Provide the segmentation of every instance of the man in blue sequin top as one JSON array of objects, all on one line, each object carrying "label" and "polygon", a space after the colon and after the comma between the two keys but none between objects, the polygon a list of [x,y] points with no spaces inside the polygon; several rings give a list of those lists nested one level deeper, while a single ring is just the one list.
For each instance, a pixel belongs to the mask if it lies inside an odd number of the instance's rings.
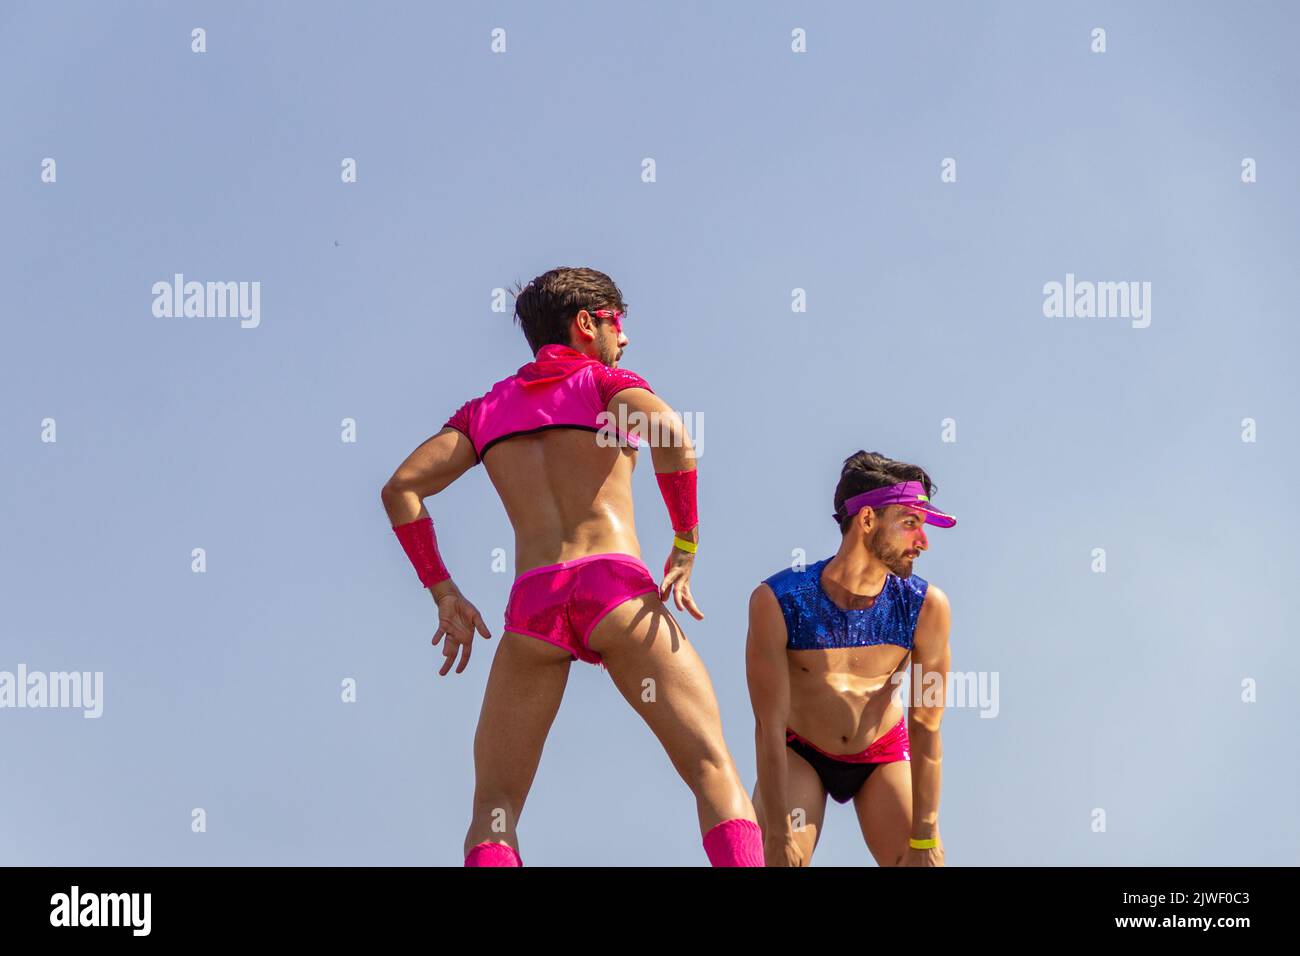
[{"label": "man in blue sequin top", "polygon": [[[913,561],[929,547],[925,524],[951,528],[957,521],[929,504],[935,487],[923,468],[860,450],[845,461],[833,501],[842,539],[836,555],[810,565],[784,569],[760,583],[750,596],[747,674],[755,718],[758,779],[754,794],[768,866],[808,866],[821,833],[828,794],[839,803],[852,801],[869,851],[879,865],[943,866],[944,856],[938,825],[942,751],[940,729],[950,669],[948,598],[939,588],[912,573]],[[912,663],[912,692],[905,718],[900,681]]]}]

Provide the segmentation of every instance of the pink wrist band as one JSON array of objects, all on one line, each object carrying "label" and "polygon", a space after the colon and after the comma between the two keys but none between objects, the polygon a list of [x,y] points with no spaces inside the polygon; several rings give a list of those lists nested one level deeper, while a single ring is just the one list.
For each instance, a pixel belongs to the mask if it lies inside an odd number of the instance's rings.
[{"label": "pink wrist band", "polygon": [[393,530],[418,574],[423,587],[429,588],[451,577],[443,563],[437,549],[436,540],[431,517],[427,516],[405,524],[394,526]]},{"label": "pink wrist band", "polygon": [[655,475],[668,509],[673,530],[681,534],[688,533],[698,525],[697,500],[697,471],[693,469]]}]

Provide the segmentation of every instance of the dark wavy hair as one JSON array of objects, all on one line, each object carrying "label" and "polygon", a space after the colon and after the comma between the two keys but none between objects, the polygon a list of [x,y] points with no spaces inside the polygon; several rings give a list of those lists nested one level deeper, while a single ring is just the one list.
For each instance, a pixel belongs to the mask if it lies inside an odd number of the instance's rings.
[{"label": "dark wavy hair", "polygon": [[570,345],[570,324],[580,310],[608,309],[626,312],[626,305],[617,286],[609,276],[596,270],[583,267],[558,267],[540,275],[524,286],[515,282],[515,320],[521,327],[534,354],[547,344]]},{"label": "dark wavy hair", "polygon": [[920,466],[891,459],[878,453],[859,450],[845,460],[834,496],[835,513],[833,517],[839,526],[842,534],[847,532],[852,523],[850,518],[844,515],[844,502],[853,496],[879,488],[908,481],[921,481],[928,497],[933,498],[937,487],[926,472]]}]

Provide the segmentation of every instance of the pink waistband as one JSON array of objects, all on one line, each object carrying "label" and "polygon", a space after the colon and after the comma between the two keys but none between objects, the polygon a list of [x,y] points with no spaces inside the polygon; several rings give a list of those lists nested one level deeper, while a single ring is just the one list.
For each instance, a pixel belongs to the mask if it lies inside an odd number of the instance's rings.
[{"label": "pink waistband", "polygon": [[541,566],[520,573],[515,579],[515,583],[534,575],[547,572],[552,572],[569,569],[590,562],[598,560],[611,560],[633,565],[649,572],[641,559],[629,554],[612,552],[593,554],[549,565]]},{"label": "pink waistband", "polygon": [[874,741],[863,751],[853,754],[829,753],[787,727],[787,742],[792,739],[796,740],[831,759],[849,763],[881,763],[910,758],[905,714],[894,726]]}]

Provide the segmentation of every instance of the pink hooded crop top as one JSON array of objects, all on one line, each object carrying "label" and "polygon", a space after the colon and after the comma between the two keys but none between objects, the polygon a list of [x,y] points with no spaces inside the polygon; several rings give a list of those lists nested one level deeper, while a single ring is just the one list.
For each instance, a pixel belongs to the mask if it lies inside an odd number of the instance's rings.
[{"label": "pink hooded crop top", "polygon": [[521,367],[516,374],[496,383],[485,395],[466,402],[443,424],[466,435],[473,445],[478,462],[491,446],[508,438],[552,428],[575,428],[599,432],[606,425],[599,419],[612,396],[623,389],[637,387],[653,391],[645,380],[633,372],[609,367],[566,346],[554,344],[541,347],[534,361]]}]

